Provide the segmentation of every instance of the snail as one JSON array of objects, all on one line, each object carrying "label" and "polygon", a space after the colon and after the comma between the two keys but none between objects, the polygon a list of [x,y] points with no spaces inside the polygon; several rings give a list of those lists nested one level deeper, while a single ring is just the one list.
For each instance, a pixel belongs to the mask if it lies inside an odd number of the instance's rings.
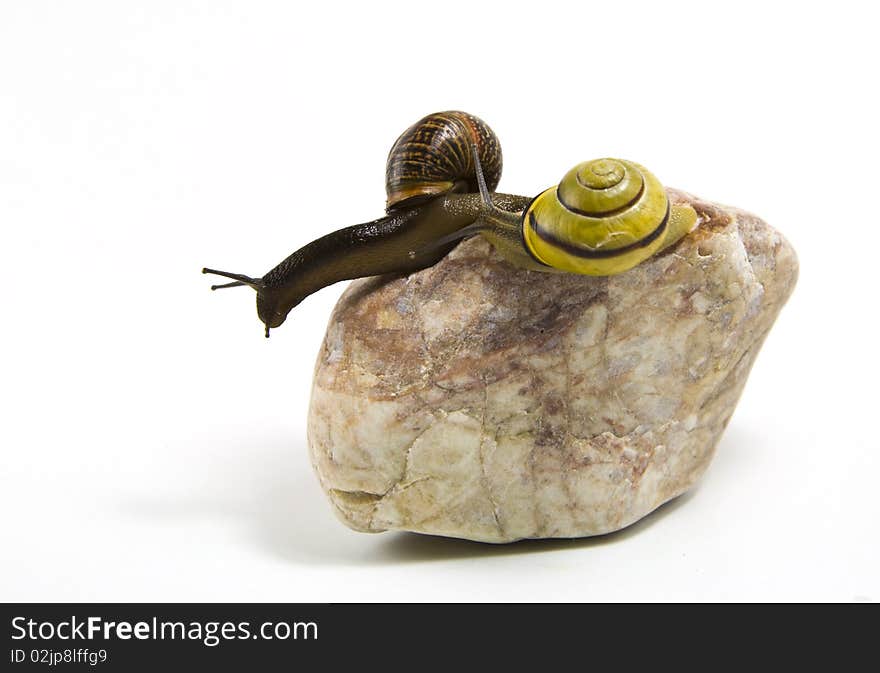
[{"label": "snail", "polygon": [[257,312],[266,332],[282,324],[291,310],[310,294],[337,281],[389,273],[409,273],[438,263],[462,238],[481,234],[511,263],[526,270],[601,275],[619,274],[680,240],[696,224],[696,212],[689,206],[671,205],[659,180],[637,163],[609,158],[580,163],[565,174],[561,182],[532,198],[494,192],[501,175],[502,157],[499,139],[484,121],[465,112],[451,111],[428,115],[407,129],[392,146],[386,165],[386,216],[336,231],[305,245],[260,278],[205,268],[201,271],[231,279],[213,289],[250,285],[257,292]]}]

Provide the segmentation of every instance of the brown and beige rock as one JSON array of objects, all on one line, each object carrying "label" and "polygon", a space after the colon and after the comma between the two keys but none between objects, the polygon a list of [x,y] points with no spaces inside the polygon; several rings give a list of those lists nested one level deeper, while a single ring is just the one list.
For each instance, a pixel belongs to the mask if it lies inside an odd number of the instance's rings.
[{"label": "brown and beige rock", "polygon": [[591,536],[623,528],[690,488],[707,468],[721,434],[733,412],[759,348],[795,284],[798,270],[795,253],[783,237],[756,216],[669,190],[673,200],[691,202],[701,216],[698,228],[673,248],[626,273],[606,278],[527,272],[508,266],[482,238],[465,241],[436,266],[402,278],[375,278],[352,282],[335,309],[317,362],[309,418],[309,442],[314,468],[340,519],[354,529],[373,532],[396,529],[494,542],[531,538]]}]

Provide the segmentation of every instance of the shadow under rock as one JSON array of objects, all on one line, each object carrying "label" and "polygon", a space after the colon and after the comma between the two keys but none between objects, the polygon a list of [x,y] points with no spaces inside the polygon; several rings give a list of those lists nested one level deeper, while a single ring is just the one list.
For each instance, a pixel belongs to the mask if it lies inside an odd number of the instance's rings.
[{"label": "shadow under rock", "polygon": [[[275,459],[268,462],[272,467],[266,471],[259,493],[252,494],[259,504],[252,512],[256,514],[255,531],[259,543],[272,553],[290,562],[339,565],[382,565],[464,559],[497,557],[596,547],[623,542],[657,524],[693,499],[704,481],[699,481],[691,490],[669,501],[633,524],[621,530],[597,536],[578,538],[530,539],[504,544],[494,544],[408,532],[389,532],[371,535],[350,530],[336,518],[309,465],[297,457],[299,451],[307,452],[306,446],[288,445],[269,454]],[[741,433],[734,432],[723,435],[719,452],[737,453],[735,445],[744,439]],[[718,468],[737,460],[735,456],[729,456]]]},{"label": "shadow under rock", "polygon": [[290,562],[327,565],[381,565],[516,555],[595,547],[622,542],[638,534],[676,510],[692,498],[699,485],[663,505],[633,524],[621,530],[599,536],[565,539],[530,539],[504,544],[494,544],[408,532],[392,532],[369,534],[352,531],[337,519],[311,468],[296,456],[299,451],[307,452],[307,447],[288,446],[274,454],[274,469],[268,470],[259,494],[253,494],[259,504],[253,509],[258,518],[254,523],[258,542],[270,552]]},{"label": "shadow under rock", "polygon": [[349,530],[336,517],[326,495],[322,492],[317,478],[307,460],[302,460],[302,455],[309,455],[305,444],[293,443],[274,455],[275,469],[266,475],[266,480],[259,494],[255,494],[258,504],[254,509],[254,534],[258,543],[267,551],[289,562],[313,565],[357,565],[370,560],[364,558],[369,551],[371,536]]},{"label": "shadow under rock", "polygon": [[[491,544],[415,533],[395,532],[373,535],[351,531],[338,521],[308,462],[305,441],[267,439],[254,443],[248,452],[234,450],[228,453],[224,473],[216,473],[206,480],[202,479],[178,499],[165,497],[161,504],[152,499],[135,504],[133,508],[141,516],[148,510],[150,518],[165,517],[177,519],[194,516],[218,519],[236,519],[245,532],[246,537],[266,552],[287,562],[314,565],[386,565],[475,558],[489,558],[596,547],[623,542],[660,522],[692,499],[700,484],[622,530],[600,536],[568,539],[525,540],[506,544]],[[723,457],[709,468],[709,472],[735,473],[754,439],[748,432],[731,428],[723,436],[718,451]],[[231,493],[227,477],[230,469],[238,475],[237,488]]]},{"label": "shadow under rock", "polygon": [[363,565],[380,565],[508,556],[597,547],[623,542],[645,531],[690,502],[704,485],[713,488],[736,488],[737,473],[754,464],[754,452],[769,449],[759,430],[733,422],[722,434],[707,471],[689,491],[669,501],[630,526],[608,534],[579,538],[530,539],[504,544],[494,544],[408,532],[389,532],[372,535],[349,530],[337,519],[310,466],[296,456],[298,452],[308,455],[305,444],[290,443],[273,453],[274,466],[260,495],[261,503],[258,528],[262,542],[273,552],[291,561]]},{"label": "shadow under rock", "polygon": [[689,501],[698,489],[699,484],[686,493],[664,504],[632,525],[617,531],[597,536],[577,538],[529,539],[503,544],[494,544],[414,533],[394,533],[378,552],[385,562],[420,562],[505,556],[590,548],[623,542],[661,520]]},{"label": "shadow under rock", "polygon": [[311,562],[368,565],[379,565],[496,557],[598,547],[623,542],[645,531],[690,502],[705,483],[711,488],[734,487],[737,471],[749,468],[751,452],[766,450],[758,430],[732,422],[722,435],[706,474],[687,492],[669,501],[630,526],[615,532],[592,537],[561,539],[530,539],[504,544],[494,544],[408,532],[390,532],[374,535],[359,533],[350,530],[337,520],[310,467],[299,468],[301,461],[293,459],[297,451],[307,452],[307,448],[287,446],[283,454],[277,455],[277,467],[272,472],[272,485],[262,493],[261,539],[268,548],[287,559]]},{"label": "shadow under rock", "polygon": [[278,557],[287,562],[314,565],[341,564],[359,564],[369,549],[370,538],[347,529],[337,520],[309,464],[305,439],[292,441],[288,438],[264,437],[243,441],[236,439],[227,440],[221,448],[216,448],[210,462],[177,480],[175,489],[139,494],[124,494],[118,506],[137,520],[169,522],[176,525],[195,526],[210,522],[238,532],[238,537],[265,554]]}]

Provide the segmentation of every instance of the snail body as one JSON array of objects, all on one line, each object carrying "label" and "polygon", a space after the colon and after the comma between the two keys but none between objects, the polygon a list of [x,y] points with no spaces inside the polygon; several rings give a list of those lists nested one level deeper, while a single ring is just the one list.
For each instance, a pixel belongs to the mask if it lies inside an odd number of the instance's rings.
[{"label": "snail body", "polygon": [[[450,194],[433,198],[429,201],[391,211],[385,217],[332,232],[300,248],[260,278],[205,268],[203,272],[230,278],[233,282],[211,287],[215,289],[248,285],[257,291],[257,312],[268,336],[270,328],[281,326],[290,311],[309,295],[338,281],[389,273],[408,273],[431,266],[447,255],[460,239],[455,233],[474,221],[481,206],[480,194]],[[529,202],[529,197],[501,194],[494,194],[496,207],[521,211]]]},{"label": "snail body", "polygon": [[257,311],[267,331],[282,324],[291,310],[310,294],[337,281],[389,273],[409,273],[435,264],[463,238],[482,234],[507,261],[523,269],[544,272],[568,272],[591,275],[610,275],[623,272],[678,241],[696,223],[696,213],[688,206],[671,205],[660,182],[639,164],[613,158],[581,163],[567,173],[560,184],[532,197],[493,193],[500,179],[502,164],[500,142],[485,122],[467,113],[451,111],[429,115],[406,130],[393,145],[386,164],[386,216],[375,220],[335,231],[302,247],[260,278],[209,269],[203,271],[232,279],[211,289],[249,285],[257,291]]}]

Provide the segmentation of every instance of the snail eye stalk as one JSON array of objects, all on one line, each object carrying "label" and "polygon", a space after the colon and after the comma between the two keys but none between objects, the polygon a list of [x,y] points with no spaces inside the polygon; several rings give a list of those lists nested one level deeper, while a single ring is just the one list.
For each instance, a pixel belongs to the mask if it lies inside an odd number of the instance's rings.
[{"label": "snail eye stalk", "polygon": [[203,268],[201,273],[215,275],[227,278],[233,279],[233,282],[216,285],[211,285],[211,290],[221,289],[242,286],[248,286],[259,290],[263,285],[262,279],[252,278],[246,275],[227,272],[207,268]]},{"label": "snail eye stalk", "polygon": [[474,161],[475,170],[477,182],[480,194],[484,203],[489,209],[491,211],[496,209],[491,199],[491,196],[486,183],[479,155],[477,144],[471,144]]},{"label": "snail eye stalk", "polygon": [[241,286],[245,286],[245,283],[241,281],[235,281],[233,282],[215,285],[212,285],[210,288],[212,291],[220,289],[235,287]]}]

